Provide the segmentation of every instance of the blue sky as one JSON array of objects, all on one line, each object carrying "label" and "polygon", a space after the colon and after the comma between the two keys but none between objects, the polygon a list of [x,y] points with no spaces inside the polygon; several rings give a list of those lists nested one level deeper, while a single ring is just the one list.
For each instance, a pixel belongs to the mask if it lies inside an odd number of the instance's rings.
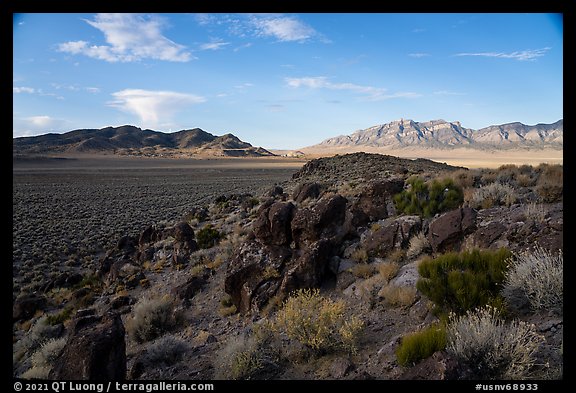
[{"label": "blue sky", "polygon": [[13,137],[128,124],[166,132],[198,127],[217,135],[230,132],[258,147],[294,149],[318,143],[324,139],[400,119],[461,121],[463,127],[476,128],[516,121],[527,124],[550,123],[563,118],[563,54],[562,19],[558,15],[544,14],[328,14],[19,14],[13,22]]}]

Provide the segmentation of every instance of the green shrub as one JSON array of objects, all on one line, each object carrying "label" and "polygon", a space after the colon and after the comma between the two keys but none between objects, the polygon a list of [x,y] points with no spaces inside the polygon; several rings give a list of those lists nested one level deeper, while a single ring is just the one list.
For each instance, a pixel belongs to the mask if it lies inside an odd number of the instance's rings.
[{"label": "green shrub", "polygon": [[212,225],[208,224],[196,233],[196,240],[199,247],[203,249],[207,249],[213,247],[218,241],[222,237],[219,231],[212,227]]},{"label": "green shrub", "polygon": [[416,214],[425,217],[430,217],[437,213],[457,208],[463,201],[463,193],[461,188],[455,184],[453,180],[449,178],[438,180],[434,180],[429,184],[419,177],[412,177],[407,180],[409,188],[394,196],[394,202],[397,210],[406,214]]},{"label": "green shrub", "polygon": [[444,326],[440,324],[434,324],[423,330],[406,335],[402,338],[401,343],[396,350],[396,355],[398,363],[403,366],[410,366],[430,356],[437,351],[443,350],[446,346],[446,330]]},{"label": "green shrub", "polygon": [[510,263],[502,291],[503,296],[510,307],[520,309],[528,303],[532,310],[550,310],[562,315],[563,307],[563,255],[560,250],[555,256],[549,251],[538,246],[532,251],[526,251],[514,255],[516,260]]},{"label": "green shrub", "polygon": [[481,251],[476,249],[459,253],[451,252],[432,259],[428,258],[420,263],[418,270],[421,277],[417,282],[417,289],[436,304],[436,311],[462,314],[471,309],[489,304],[494,305],[501,305],[502,301],[498,294],[505,277],[507,266],[507,259],[512,255],[509,251],[503,248],[497,251]]},{"label": "green shrub", "polygon": [[56,314],[49,315],[46,319],[46,323],[51,326],[54,326],[64,322],[72,317],[73,307],[69,306],[66,306],[63,310]]},{"label": "green shrub", "polygon": [[535,353],[544,341],[543,337],[537,334],[535,326],[524,322],[515,320],[508,324],[499,318],[495,309],[490,307],[468,312],[466,315],[460,316],[451,315],[447,330],[447,350],[455,356],[462,363],[469,367],[473,373],[470,377],[477,379],[525,379],[530,376],[531,369],[535,362]]}]

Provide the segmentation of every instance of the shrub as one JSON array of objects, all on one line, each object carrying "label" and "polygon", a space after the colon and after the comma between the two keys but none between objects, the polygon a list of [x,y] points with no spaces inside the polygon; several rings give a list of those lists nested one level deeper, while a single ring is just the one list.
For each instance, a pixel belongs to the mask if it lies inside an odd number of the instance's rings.
[{"label": "shrub", "polygon": [[382,297],[389,304],[396,307],[406,307],[411,306],[414,302],[416,298],[416,288],[411,286],[406,286],[386,285],[379,291],[378,296]]},{"label": "shrub", "polygon": [[47,324],[53,326],[63,323],[71,317],[73,311],[73,307],[71,306],[66,306],[65,308],[58,313],[47,316],[46,321]]},{"label": "shrub", "polygon": [[396,350],[396,355],[398,363],[402,366],[410,366],[430,356],[437,351],[443,350],[446,346],[446,328],[440,324],[434,324],[423,330],[409,334],[403,337],[400,344]]},{"label": "shrub", "polygon": [[556,255],[538,246],[532,251],[525,251],[514,255],[516,260],[510,260],[509,269],[506,276],[502,293],[508,305],[514,308],[520,308],[527,302],[533,310],[552,310],[561,314],[563,307],[563,255],[560,250]]},{"label": "shrub", "polygon": [[59,339],[52,339],[47,341],[32,355],[31,359],[32,367],[20,376],[23,378],[28,379],[47,379],[50,371],[55,360],[62,352],[66,343],[66,338],[61,338]]},{"label": "shrub", "polygon": [[168,331],[176,325],[176,317],[174,313],[174,306],[172,301],[166,297],[160,298],[143,298],[134,307],[133,317],[127,321],[127,330],[130,336],[138,343],[149,341],[160,336]]},{"label": "shrub", "polygon": [[530,219],[534,221],[539,223],[544,222],[546,217],[547,211],[546,207],[542,204],[538,204],[534,202],[528,203],[525,207],[524,216],[525,214],[525,219]]},{"label": "shrub", "polygon": [[420,278],[417,282],[417,289],[436,304],[436,311],[447,312],[451,311],[457,314],[462,314],[471,309],[489,304],[499,304],[498,293],[504,280],[507,267],[507,260],[512,254],[504,248],[497,251],[481,251],[476,249],[459,253],[450,252],[433,259],[429,258],[421,262],[418,267]]},{"label": "shrub", "polygon": [[472,370],[474,379],[524,379],[528,377],[535,360],[535,354],[545,338],[536,333],[535,325],[530,325],[524,322],[515,320],[508,324],[497,317],[497,311],[493,308],[488,307],[472,311],[468,311],[466,315],[460,316],[451,315],[447,330],[448,343],[447,350]]},{"label": "shrub", "polygon": [[456,185],[452,179],[448,178],[440,180],[434,180],[429,184],[425,183],[424,180],[418,177],[412,177],[407,180],[409,188],[394,196],[394,202],[397,210],[406,214],[416,214],[426,217],[430,217],[437,213],[453,209],[461,205],[463,201],[463,194],[461,188]]},{"label": "shrub", "polygon": [[266,367],[266,365],[273,364],[277,357],[276,353],[265,346],[263,341],[258,339],[253,335],[244,335],[237,337],[231,337],[215,358],[217,361],[214,365],[216,369],[215,379],[244,379],[248,380],[253,378]]},{"label": "shrub", "polygon": [[374,265],[366,263],[356,263],[351,269],[352,274],[356,277],[361,278],[368,278],[375,274],[375,270],[376,270]]},{"label": "shrub", "polygon": [[410,259],[414,258],[423,253],[431,250],[430,244],[427,238],[422,231],[417,234],[417,235],[413,236],[410,240],[408,249],[406,255]]},{"label": "shrub", "polygon": [[13,349],[13,358],[15,361],[20,360],[26,355],[34,352],[49,339],[57,336],[60,330],[57,326],[53,326],[47,323],[47,317],[43,316],[38,319],[30,328],[23,338],[14,344]]},{"label": "shrub", "polygon": [[393,262],[385,262],[377,265],[377,268],[379,273],[386,281],[390,281],[391,279],[395,277],[399,270],[399,266],[397,263]]},{"label": "shrub", "polygon": [[352,252],[349,258],[358,263],[367,263],[368,261],[368,254],[366,249],[364,248],[358,248]]},{"label": "shrub", "polygon": [[213,228],[211,224],[208,224],[201,229],[196,233],[196,237],[197,243],[200,248],[205,249],[213,247],[218,241],[221,237],[220,232],[214,228]]},{"label": "shrub", "polygon": [[337,349],[342,349],[355,352],[357,339],[363,327],[363,321],[354,316],[346,319],[345,312],[346,304],[342,301],[333,301],[320,295],[319,289],[305,289],[297,291],[285,301],[283,308],[278,311],[274,324],[274,329],[285,334],[290,338],[297,341],[318,354]]},{"label": "shrub", "polygon": [[169,366],[178,362],[189,348],[189,344],[181,339],[169,334],[167,334],[153,341],[147,348],[145,353],[141,359],[146,367],[157,367],[160,365]]},{"label": "shrub", "polygon": [[490,208],[496,206],[510,206],[517,200],[514,188],[507,184],[503,184],[496,182],[494,182],[474,190],[472,198],[470,202],[471,207],[476,208]]}]

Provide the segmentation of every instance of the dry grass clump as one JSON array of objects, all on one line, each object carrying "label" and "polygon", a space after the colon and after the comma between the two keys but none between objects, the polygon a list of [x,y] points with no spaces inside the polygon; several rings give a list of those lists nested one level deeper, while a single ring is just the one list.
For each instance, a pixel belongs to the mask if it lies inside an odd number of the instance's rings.
[{"label": "dry grass clump", "polygon": [[514,255],[515,261],[510,260],[509,268],[503,285],[502,294],[509,306],[519,310],[528,302],[532,310],[550,310],[562,315],[563,305],[563,255],[560,250],[555,254],[538,246],[532,251],[528,250]]},{"label": "dry grass clump", "polygon": [[409,259],[415,258],[424,253],[431,251],[431,246],[428,239],[422,231],[410,239],[409,246],[406,255]]},{"label": "dry grass clump", "polygon": [[409,307],[414,303],[416,299],[416,295],[417,291],[415,287],[409,286],[399,286],[390,284],[385,286],[378,292],[378,296],[384,299],[386,303],[394,307]]},{"label": "dry grass clump", "polygon": [[451,315],[447,329],[448,339],[447,350],[472,370],[476,379],[527,379],[530,375],[531,369],[535,363],[535,354],[545,339],[536,332],[535,326],[517,320],[507,323],[497,317],[497,311],[493,308],[488,307],[468,312],[464,315],[460,316]]},{"label": "dry grass clump", "polygon": [[166,296],[154,298],[143,298],[135,305],[132,317],[127,321],[126,326],[127,331],[130,337],[138,343],[140,343],[152,340],[166,333],[177,325],[177,315],[174,309],[174,304],[172,300]]},{"label": "dry grass clump", "polygon": [[376,273],[376,269],[375,265],[366,263],[358,263],[352,267],[351,270],[352,274],[356,277],[365,279],[370,277],[374,275]]},{"label": "dry grass clump", "polygon": [[350,258],[351,259],[357,263],[367,263],[369,258],[367,251],[365,248],[359,247],[351,253]]},{"label": "dry grass clump", "polygon": [[546,206],[543,204],[539,204],[535,202],[532,202],[525,205],[524,215],[527,220],[532,220],[538,223],[544,222],[546,218],[547,210]]},{"label": "dry grass clump", "polygon": [[400,267],[398,263],[392,262],[385,262],[378,264],[377,267],[379,273],[387,282],[394,278],[398,272]]}]

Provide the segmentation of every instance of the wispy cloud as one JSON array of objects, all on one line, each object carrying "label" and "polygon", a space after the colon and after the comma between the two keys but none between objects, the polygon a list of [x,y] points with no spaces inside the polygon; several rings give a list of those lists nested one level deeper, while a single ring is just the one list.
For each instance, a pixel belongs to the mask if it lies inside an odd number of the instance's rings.
[{"label": "wispy cloud", "polygon": [[433,94],[436,95],[447,96],[451,95],[452,96],[456,96],[465,95],[465,93],[456,92],[452,91],[444,90],[440,90],[438,91],[434,91]]},{"label": "wispy cloud", "polygon": [[[293,15],[279,14],[198,14],[194,17],[200,26],[225,26],[228,33],[233,36],[242,38],[251,37],[271,38],[281,42],[305,42],[315,40],[329,42],[329,40],[311,26],[303,21],[297,16]],[[243,46],[239,46],[235,50],[243,49]]]},{"label": "wispy cloud", "polygon": [[512,59],[520,61],[533,61],[540,57],[544,56],[551,48],[546,46],[545,48],[530,50],[517,51],[509,53],[497,52],[489,52],[467,53],[459,53],[453,56],[467,56],[490,57]]},{"label": "wispy cloud", "polygon": [[247,82],[237,85],[235,85],[234,88],[239,89],[244,89],[249,87],[253,87],[254,85],[252,83]]},{"label": "wispy cloud", "polygon": [[204,97],[190,94],[168,91],[153,91],[138,89],[126,89],[112,94],[115,100],[108,103],[109,106],[119,109],[125,112],[134,114],[139,117],[142,126],[147,127],[154,127],[160,125],[160,123],[167,123],[175,113],[192,105],[201,103],[206,101]]},{"label": "wispy cloud", "polygon": [[82,54],[89,57],[110,62],[130,62],[151,59],[178,62],[186,62],[194,58],[185,46],[176,43],[165,37],[162,33],[165,24],[163,19],[155,16],[147,16],[136,14],[97,14],[93,20],[85,20],[88,24],[102,32],[108,45],[93,45],[85,41],[69,41],[58,45],[58,51],[75,55]]},{"label": "wispy cloud", "polygon": [[67,121],[61,119],[57,119],[47,115],[37,115],[39,116],[21,117],[13,117],[13,137],[32,136],[57,131],[63,131],[68,123]]},{"label": "wispy cloud", "polygon": [[390,99],[393,98],[413,98],[420,97],[420,94],[411,92],[405,92],[387,93],[387,89],[373,86],[364,86],[346,82],[344,83],[334,83],[329,81],[327,77],[321,76],[318,77],[285,78],[285,81],[288,86],[294,88],[302,88],[300,87],[315,89],[343,90],[351,91],[364,96],[369,100],[373,101]]},{"label": "wispy cloud", "polygon": [[293,16],[275,15],[254,15],[250,18],[250,22],[254,28],[257,35],[272,37],[284,42],[289,41],[297,41],[302,42],[310,39],[318,35],[315,29]]},{"label": "wispy cloud", "polygon": [[216,40],[209,43],[205,43],[200,45],[200,49],[203,50],[219,50],[224,48],[225,46],[230,45],[230,44],[231,43],[218,40]]},{"label": "wispy cloud", "polygon": [[23,87],[13,87],[13,93],[19,94],[22,93],[26,93],[31,94],[35,93],[35,89],[30,87],[26,87],[22,86]]},{"label": "wispy cloud", "polygon": [[432,56],[430,54],[426,53],[411,53],[407,55],[415,58],[420,58]]}]

